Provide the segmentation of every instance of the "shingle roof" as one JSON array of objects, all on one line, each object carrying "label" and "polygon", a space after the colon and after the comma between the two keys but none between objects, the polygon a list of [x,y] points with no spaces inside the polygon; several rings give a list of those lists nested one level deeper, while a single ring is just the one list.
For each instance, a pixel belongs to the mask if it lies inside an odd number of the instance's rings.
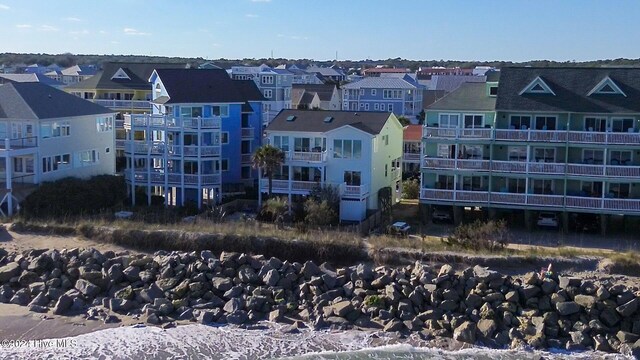
[{"label": "shingle roof", "polygon": [[36,82],[45,84],[51,86],[60,86],[58,87],[64,86],[64,84],[45,75],[32,73],[33,74],[0,74],[0,78],[2,78],[11,82],[25,83],[26,82]]},{"label": "shingle roof", "polygon": [[428,107],[427,110],[458,110],[481,111],[495,111],[496,98],[488,95],[485,83],[463,83],[454,91],[448,94]]},{"label": "shingle roof", "polygon": [[443,90],[424,90],[423,93],[423,107],[425,108],[436,102],[438,100],[444,97],[447,93]]},{"label": "shingle roof", "polygon": [[238,88],[243,85],[236,87],[234,81],[230,78],[225,70],[217,69],[158,69],[156,71],[170,98],[166,103],[238,103],[246,101],[241,92]]},{"label": "shingle roof", "polygon": [[265,99],[261,91],[259,90],[254,81],[250,80],[231,80],[236,87],[245,101],[264,101]]},{"label": "shingle roof", "polygon": [[60,72],[63,75],[79,75],[86,76],[93,75],[97,74],[98,70],[95,66],[83,65],[76,65],[71,67],[64,69]]},{"label": "shingle roof", "polygon": [[348,89],[373,88],[400,89],[415,89],[419,86],[404,79],[392,77],[367,77],[360,80],[344,85],[343,88]]},{"label": "shingle roof", "polygon": [[[498,100],[496,106],[496,110],[540,111],[549,112],[610,113],[640,113],[640,68],[554,68],[508,67],[501,69],[500,84],[498,88]],[[588,95],[590,91],[606,77],[615,82],[626,95],[600,95],[596,94]],[[536,77],[540,77],[552,90],[557,95],[526,93],[519,95],[522,90],[533,81]]]},{"label": "shingle roof", "polygon": [[422,125],[412,124],[405,126],[403,132],[403,140],[406,141],[420,141],[422,137]]},{"label": "shingle roof", "polygon": [[[75,84],[69,85],[66,89],[88,89],[86,90],[97,89],[130,90],[152,90],[148,80],[154,69],[179,68],[184,69],[188,65],[185,63],[138,63],[116,62],[108,62],[103,65],[103,69],[95,75],[88,79]],[[131,79],[111,79],[121,67]]]},{"label": "shingle roof", "polygon": [[321,101],[330,101],[333,94],[335,88],[335,84],[293,84],[292,87],[292,99],[293,97],[293,93],[297,91],[300,92],[301,90],[307,93],[317,93]]},{"label": "shingle roof", "polygon": [[447,92],[451,92],[458,88],[461,84],[465,83],[476,82],[486,82],[486,76],[454,75],[433,75],[430,82],[429,87],[430,90],[443,90]]},{"label": "shingle roof", "polygon": [[[378,135],[391,115],[389,112],[364,112],[342,111],[289,110],[285,109],[280,112],[267,127],[266,131],[318,132],[316,133],[324,133],[345,126],[351,126],[373,135]],[[286,121],[289,116],[295,116],[295,121]],[[324,122],[327,117],[334,118],[329,122]]]},{"label": "shingle roof", "polygon": [[104,107],[52,87],[39,83],[9,83],[4,85],[0,86],[0,118],[31,119],[37,120],[78,116],[113,113],[113,111]]}]

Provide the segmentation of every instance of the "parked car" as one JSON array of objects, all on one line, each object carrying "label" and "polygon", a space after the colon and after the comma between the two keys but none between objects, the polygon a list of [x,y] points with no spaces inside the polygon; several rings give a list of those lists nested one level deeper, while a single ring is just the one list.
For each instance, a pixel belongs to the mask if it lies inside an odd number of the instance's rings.
[{"label": "parked car", "polygon": [[559,220],[557,215],[556,213],[548,212],[541,212],[538,217],[537,224],[540,227],[554,228],[558,228],[559,224]]},{"label": "parked car", "polygon": [[390,227],[390,233],[395,235],[406,236],[407,236],[410,229],[410,226],[405,222],[394,222]]},{"label": "parked car", "polygon": [[452,218],[451,213],[447,210],[440,208],[434,208],[433,212],[432,213],[432,222],[436,223],[439,222],[451,222]]},{"label": "parked car", "polygon": [[596,233],[600,231],[600,215],[596,214],[582,213],[578,213],[573,215],[573,224],[576,232],[581,232]]}]

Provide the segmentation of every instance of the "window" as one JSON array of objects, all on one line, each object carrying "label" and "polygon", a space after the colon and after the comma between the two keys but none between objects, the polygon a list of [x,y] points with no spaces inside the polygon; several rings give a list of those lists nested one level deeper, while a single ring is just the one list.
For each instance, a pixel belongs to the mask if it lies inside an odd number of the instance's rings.
[{"label": "window", "polygon": [[353,186],[360,186],[361,184],[361,172],[357,171],[345,171],[344,174],[344,181],[346,185]]},{"label": "window", "polygon": [[381,111],[385,111],[385,104],[383,103],[381,104],[380,105],[380,109]]},{"label": "window", "polygon": [[88,150],[84,151],[77,152],[75,161],[76,167],[80,167],[89,166],[93,165],[99,162],[99,154],[97,150]]},{"label": "window", "polygon": [[274,140],[273,145],[283,151],[289,151],[289,137],[285,136],[274,136],[273,139]]},{"label": "window", "polygon": [[498,87],[496,86],[491,86],[489,89],[489,95],[492,96],[497,96]]},{"label": "window", "polygon": [[455,146],[453,145],[442,144],[438,144],[437,153],[437,157],[442,158],[455,158]]},{"label": "window", "polygon": [[554,116],[536,116],[536,125],[535,129],[538,130],[556,130],[556,117]]},{"label": "window", "polygon": [[584,130],[587,131],[605,132],[606,131],[607,123],[607,118],[603,117],[585,117],[584,126]]},{"label": "window", "polygon": [[526,161],[527,159],[527,148],[524,146],[510,146],[509,145],[508,150],[509,161]]},{"label": "window", "polygon": [[[70,124],[66,121],[62,122],[56,122],[42,123],[40,129],[42,139],[43,138],[55,137],[70,136]],[[15,131],[18,130],[14,128],[12,123],[12,137],[17,138],[22,137],[22,131]],[[21,125],[17,124],[18,128]]]},{"label": "window", "polygon": [[241,154],[250,154],[252,153],[251,148],[251,141],[249,140],[242,140],[241,145]]},{"label": "window", "polygon": [[362,110],[363,109],[365,105],[364,103],[360,103],[359,106]]},{"label": "window", "polygon": [[604,154],[603,150],[593,149],[584,149],[583,152],[583,163],[586,164],[590,164],[603,165]]},{"label": "window", "polygon": [[334,158],[351,159],[360,159],[362,152],[362,147],[361,140],[344,140],[334,139]]},{"label": "window", "polygon": [[517,179],[516,179],[511,178],[507,179],[507,188],[509,193],[526,193],[526,179],[521,178]]},{"label": "window", "polygon": [[594,182],[588,181],[590,182],[582,182],[581,187],[581,191],[582,189],[580,196],[599,197],[603,196],[602,195],[603,183],[601,182]]},{"label": "window", "polygon": [[375,89],[371,89],[371,94],[372,96],[376,96],[377,94],[377,90]]},{"label": "window", "polygon": [[462,179],[462,190],[473,191],[477,191],[482,190],[483,186],[483,178],[479,176],[463,176]]},{"label": "window", "polygon": [[462,145],[460,151],[459,158],[466,159],[483,159],[483,154],[484,146],[482,145]]},{"label": "window", "polygon": [[379,109],[379,105],[378,103],[374,103],[374,111],[380,110]]},{"label": "window", "polygon": [[626,183],[611,183],[609,186],[609,196],[611,197],[625,199],[629,198],[630,192],[630,184]]},{"label": "window", "polygon": [[365,111],[369,111],[369,103],[365,103]]},{"label": "window", "polygon": [[274,82],[274,77],[271,75],[265,75],[261,77],[262,84],[273,84]]},{"label": "window", "polygon": [[[229,132],[222,132],[220,133],[221,137],[221,144],[228,144],[229,142]],[[186,143],[185,144],[186,146]]]},{"label": "window", "polygon": [[360,89],[359,91],[359,95],[362,96],[364,96],[365,92],[365,89]]},{"label": "window", "polygon": [[385,164],[385,177],[389,176],[388,175],[388,164]]},{"label": "window", "polygon": [[2,141],[7,138],[8,138],[7,126],[7,122],[3,122],[5,121],[1,122],[0,123],[0,141]]},{"label": "window", "polygon": [[383,142],[385,146],[387,146],[389,142],[389,136],[387,135],[383,135],[382,138],[382,142]]},{"label": "window", "polygon": [[241,169],[241,179],[249,179],[251,176],[251,168],[248,166],[242,166]]},{"label": "window", "polygon": [[467,128],[481,128],[483,125],[483,115],[464,115],[464,127]]},{"label": "window", "polygon": [[112,131],[113,129],[113,118],[111,117],[100,117],[96,119],[96,127],[98,132],[105,132]]},{"label": "window", "polygon": [[388,104],[387,111],[392,112],[393,112],[393,104]]},{"label": "window", "polygon": [[183,117],[201,117],[202,115],[202,108],[201,106],[197,107],[193,107],[181,106],[180,109],[180,116]]},{"label": "window", "polygon": [[272,90],[270,89],[266,89],[265,91],[264,89],[264,94],[265,98],[266,98],[270,99],[272,96]]},{"label": "window", "polygon": [[537,162],[544,162],[551,163],[555,162],[556,154],[556,149],[554,148],[534,148],[534,160]]},{"label": "window", "polygon": [[530,128],[531,124],[531,117],[529,116],[515,115],[517,116],[511,116],[510,119],[510,129],[525,130]]},{"label": "window", "polygon": [[439,117],[439,127],[444,128],[457,128],[459,125],[459,115],[455,114],[440,114]]},{"label": "window", "polygon": [[634,127],[633,124],[634,120],[630,118],[612,118],[612,131],[615,132],[633,132]]},{"label": "window", "polygon": [[227,117],[228,115],[229,109],[228,105],[214,105],[216,106],[212,106],[212,115],[216,116]]},{"label": "window", "polygon": [[294,138],[294,151],[299,152],[310,152],[310,148],[311,140],[308,138]]},{"label": "window", "polygon": [[437,175],[436,189],[441,189],[454,190],[454,176],[446,175]]},{"label": "window", "polygon": [[383,99],[402,99],[402,90],[392,90],[387,89],[383,90]]},{"label": "window", "polygon": [[196,134],[184,134],[183,137],[184,141],[184,145],[191,146],[197,146],[198,144],[198,135]]},{"label": "window", "polygon": [[632,152],[627,150],[610,150],[610,165],[630,165],[632,160]]},{"label": "window", "polygon": [[538,194],[553,195],[554,193],[554,184],[553,180],[547,179],[533,179],[533,192],[534,194]]},{"label": "window", "polygon": [[221,162],[221,171],[227,171],[229,170],[228,163],[228,159],[222,159]]}]

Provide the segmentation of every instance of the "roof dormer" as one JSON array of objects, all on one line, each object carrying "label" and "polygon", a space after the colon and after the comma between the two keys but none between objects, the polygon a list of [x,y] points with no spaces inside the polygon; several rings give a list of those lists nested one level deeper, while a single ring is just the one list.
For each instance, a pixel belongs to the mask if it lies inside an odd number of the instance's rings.
[{"label": "roof dormer", "polygon": [[122,68],[119,68],[111,78],[111,80],[118,79],[123,79],[132,80]]},{"label": "roof dormer", "polygon": [[538,76],[521,91],[518,95],[529,94],[549,94],[556,95],[550,87],[546,84],[542,78]]},{"label": "roof dormer", "polygon": [[590,96],[595,94],[600,95],[622,95],[626,97],[626,95],[614,81],[608,76],[607,76],[598,83],[586,96]]}]

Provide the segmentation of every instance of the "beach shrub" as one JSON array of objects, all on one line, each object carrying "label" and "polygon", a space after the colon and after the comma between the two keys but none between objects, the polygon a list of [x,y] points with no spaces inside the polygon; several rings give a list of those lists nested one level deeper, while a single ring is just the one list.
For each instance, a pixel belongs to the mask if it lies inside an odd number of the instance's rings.
[{"label": "beach shrub", "polygon": [[403,198],[406,199],[418,199],[419,196],[420,184],[419,180],[415,179],[409,179],[402,182],[403,189]]},{"label": "beach shrub", "polygon": [[99,175],[86,180],[75,178],[66,178],[51,182],[44,182],[22,202],[22,215],[28,218],[48,218],[95,214],[121,206],[126,197],[126,188],[123,176]]},{"label": "beach shrub", "polygon": [[305,201],[304,206],[305,217],[304,219],[306,223],[312,226],[320,226],[329,225],[337,222],[337,214],[327,200],[324,200],[320,202],[312,198],[310,198]]},{"label": "beach shrub", "polygon": [[441,240],[451,246],[464,249],[468,249],[476,251],[485,250],[490,252],[502,249],[508,244],[508,232],[505,220],[483,222],[479,220],[469,224],[462,224],[457,227],[452,235]]}]

